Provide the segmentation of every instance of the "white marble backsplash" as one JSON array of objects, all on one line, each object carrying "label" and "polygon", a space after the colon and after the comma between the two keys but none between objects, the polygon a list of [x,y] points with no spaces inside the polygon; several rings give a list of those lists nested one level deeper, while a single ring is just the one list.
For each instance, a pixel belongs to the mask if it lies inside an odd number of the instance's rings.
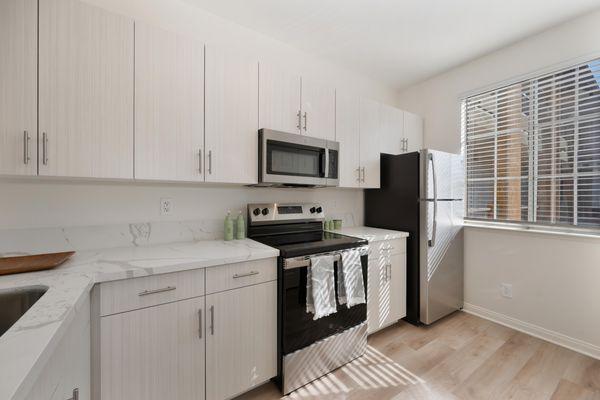
[{"label": "white marble backsplash", "polygon": [[[223,219],[206,219],[193,221],[168,221],[90,226],[16,229],[0,229],[0,257],[75,250],[80,251],[113,248],[117,247],[148,246],[180,242],[190,242],[219,239],[223,239]],[[327,219],[342,219],[345,227],[356,226],[354,213],[330,213]]]}]

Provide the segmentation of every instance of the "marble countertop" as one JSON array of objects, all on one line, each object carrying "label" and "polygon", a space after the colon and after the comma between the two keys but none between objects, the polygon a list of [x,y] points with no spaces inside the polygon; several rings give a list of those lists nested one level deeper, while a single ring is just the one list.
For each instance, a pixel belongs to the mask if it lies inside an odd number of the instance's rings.
[{"label": "marble countertop", "polygon": [[63,265],[53,270],[30,273],[10,275],[0,277],[0,290],[28,286],[47,286],[48,290],[0,339],[0,399],[10,399],[23,396],[29,389],[67,330],[77,311],[81,307],[94,284],[107,281],[202,268],[246,261],[275,257],[279,256],[279,251],[249,239],[234,241],[210,240],[141,247],[127,247],[79,252]]},{"label": "marble countertop", "polygon": [[336,232],[344,235],[356,237],[367,240],[371,242],[396,239],[405,238],[410,235],[406,232],[383,229],[361,226],[357,227],[344,227],[339,230],[333,230],[330,232]]}]

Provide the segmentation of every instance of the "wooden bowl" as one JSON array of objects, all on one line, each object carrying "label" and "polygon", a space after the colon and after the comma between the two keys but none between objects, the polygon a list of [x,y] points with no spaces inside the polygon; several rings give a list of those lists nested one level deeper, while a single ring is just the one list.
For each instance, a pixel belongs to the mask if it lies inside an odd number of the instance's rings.
[{"label": "wooden bowl", "polygon": [[16,256],[0,258],[0,275],[4,275],[11,274],[28,272],[45,270],[54,268],[60,265],[70,258],[76,252],[72,251],[44,254],[21,256]]}]

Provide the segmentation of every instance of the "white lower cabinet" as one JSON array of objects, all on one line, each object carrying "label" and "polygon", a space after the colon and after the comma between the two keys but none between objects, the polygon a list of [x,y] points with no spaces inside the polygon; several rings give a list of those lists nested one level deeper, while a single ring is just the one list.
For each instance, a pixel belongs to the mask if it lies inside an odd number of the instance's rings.
[{"label": "white lower cabinet", "polygon": [[[94,288],[92,299],[92,400],[221,400],[231,398],[267,381],[277,375],[277,304],[276,259],[272,258],[188,271],[103,283]],[[132,302],[133,297],[147,299],[143,302]]]},{"label": "white lower cabinet", "polygon": [[231,398],[265,382],[277,374],[277,354],[276,350],[277,336],[277,318],[276,281],[213,294],[206,297],[207,317],[207,352],[206,357],[207,399],[211,400]]},{"label": "white lower cabinet", "polygon": [[107,400],[161,400],[165,399],[180,400],[197,399],[201,400],[205,398],[204,379],[204,360],[205,342],[203,328],[204,297],[190,299],[103,317],[100,326],[100,359],[101,398]]},{"label": "white lower cabinet", "polygon": [[395,249],[391,246],[391,242],[380,242],[370,243],[370,247],[380,247],[380,251],[373,252],[374,258],[369,258],[368,269],[368,300],[367,304],[368,332],[370,334],[389,326],[406,316],[406,259],[405,246],[400,246]]}]

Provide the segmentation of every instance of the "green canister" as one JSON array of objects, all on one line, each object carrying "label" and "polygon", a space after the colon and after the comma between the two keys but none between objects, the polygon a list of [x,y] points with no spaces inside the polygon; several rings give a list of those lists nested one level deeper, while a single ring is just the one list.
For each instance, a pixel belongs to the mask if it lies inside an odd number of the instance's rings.
[{"label": "green canister", "polygon": [[237,240],[241,240],[245,238],[246,229],[245,228],[245,221],[241,211],[239,211],[239,212],[236,223],[236,238]]},{"label": "green canister", "polygon": [[229,241],[233,240],[234,232],[233,221],[231,217],[230,213],[232,212],[228,211],[224,221],[224,239],[225,241]]}]

